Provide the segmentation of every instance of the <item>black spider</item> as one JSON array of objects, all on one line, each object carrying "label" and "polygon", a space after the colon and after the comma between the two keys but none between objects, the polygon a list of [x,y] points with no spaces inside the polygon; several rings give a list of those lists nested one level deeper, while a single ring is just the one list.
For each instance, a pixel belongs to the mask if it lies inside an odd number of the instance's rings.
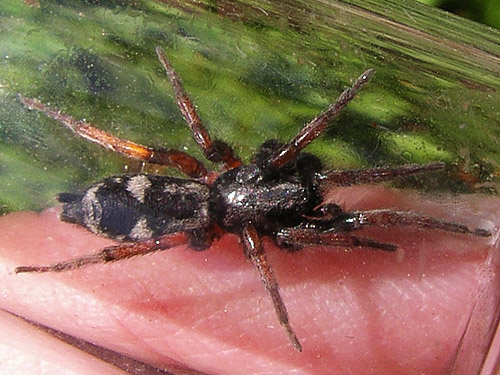
[{"label": "black spider", "polygon": [[251,164],[245,166],[226,143],[212,139],[202,124],[181,82],[162,49],[158,47],[155,51],[173,86],[179,107],[205,157],[211,161],[221,163],[225,171],[219,175],[209,171],[196,159],[182,151],[170,149],[153,149],[115,137],[32,99],[21,97],[22,103],[30,109],[35,109],[60,122],[78,135],[114,151],[145,162],[172,166],[191,178],[182,179],[165,176],[141,174],[113,176],[96,183],[81,194],[63,193],[57,197],[63,204],[61,220],[80,225],[97,234],[113,238],[121,243],[91,255],[47,266],[20,266],[14,272],[55,272],[78,268],[90,264],[110,262],[169,248],[186,242],[195,250],[204,250],[225,231],[237,234],[240,238],[245,254],[256,268],[272,300],[279,320],[296,350],[301,351],[301,346],[289,322],[288,314],[279,292],[278,284],[271,267],[267,263],[260,236],[269,236],[286,251],[293,251],[312,245],[351,247],[366,247],[389,251],[396,251],[397,245],[354,236],[350,232],[365,226],[415,225],[419,227],[486,237],[491,233],[483,229],[472,229],[460,224],[441,220],[417,213],[383,209],[364,211],[346,212],[336,204],[323,202],[324,196],[332,187],[386,181],[396,177],[443,169],[445,164],[438,162],[423,165],[411,164],[402,166],[340,171],[323,171],[317,157],[300,151],[323,132],[331,120],[352,100],[356,93],[373,76],[373,70],[368,70],[359,77],[351,88],[346,89],[332,105],[310,122],[286,145],[273,140],[261,144]]}]

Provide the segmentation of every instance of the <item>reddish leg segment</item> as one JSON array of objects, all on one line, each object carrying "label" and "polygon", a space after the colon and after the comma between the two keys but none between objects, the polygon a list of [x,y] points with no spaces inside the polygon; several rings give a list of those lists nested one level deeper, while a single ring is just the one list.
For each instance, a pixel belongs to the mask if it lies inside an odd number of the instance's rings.
[{"label": "reddish leg segment", "polygon": [[341,220],[336,223],[339,227],[345,230],[354,230],[364,226],[376,226],[380,227],[389,226],[414,226],[425,229],[440,230],[448,232],[457,233],[468,234],[481,237],[488,237],[492,234],[487,230],[479,228],[475,229],[471,229],[464,225],[434,218],[430,216],[414,212],[400,211],[394,211],[387,209],[352,212],[348,212],[340,216]]},{"label": "reddish leg segment", "polygon": [[434,218],[430,216],[413,212],[399,211],[394,211],[387,209],[349,212],[341,213],[331,219],[317,220],[317,227],[308,227],[282,228],[276,235],[277,242],[298,249],[304,246],[320,245],[329,246],[340,246],[349,248],[358,247],[365,247],[389,251],[396,251],[397,245],[384,243],[369,239],[357,237],[347,233],[365,226],[385,227],[390,226],[415,226],[419,228],[466,234],[482,237],[487,237],[492,234],[483,228],[471,229],[464,225]]},{"label": "reddish leg segment", "polygon": [[196,159],[190,155],[181,151],[172,149],[154,149],[126,140],[120,139],[104,131],[82,121],[79,121],[70,116],[42,103],[37,100],[20,96],[20,100],[27,108],[42,112],[51,118],[63,124],[77,135],[100,145],[110,150],[121,154],[131,158],[151,163],[174,167],[188,176],[194,178],[199,178],[207,176],[207,171],[203,165]]},{"label": "reddish leg segment", "polygon": [[392,180],[398,177],[412,175],[416,174],[441,170],[445,168],[445,164],[441,162],[435,162],[421,165],[417,164],[409,164],[396,167],[383,167],[367,169],[353,170],[348,170],[328,171],[319,175],[318,180],[322,190],[327,191],[333,187],[344,186],[348,186],[356,184],[360,184],[375,183]]},{"label": "reddish leg segment", "polygon": [[242,165],[241,160],[235,156],[233,151],[226,143],[219,141],[213,141],[210,136],[207,130],[203,125],[195,110],[194,106],[183,87],[181,79],[172,66],[161,47],[157,47],[156,52],[159,60],[164,68],[173,87],[177,102],[181,112],[193,134],[193,138],[203,151],[206,158],[211,161],[216,162],[221,162],[225,165],[225,169],[231,169]]},{"label": "reddish leg segment", "polygon": [[187,243],[188,239],[185,233],[180,232],[170,234],[156,240],[152,240],[136,243],[123,243],[118,245],[107,247],[97,253],[66,261],[47,266],[21,266],[15,268],[15,273],[35,272],[39,273],[44,272],[60,272],[80,268],[89,265],[94,264],[114,262],[136,256],[143,255],[156,251],[162,250]]},{"label": "reddish leg segment", "polygon": [[317,229],[301,228],[287,228],[279,231],[276,235],[277,242],[291,246],[295,250],[299,249],[305,246],[312,246],[317,245],[343,247],[349,248],[360,247],[377,249],[387,251],[393,251],[397,250],[397,246],[392,244],[384,243],[369,239],[361,238],[345,233],[338,233],[330,231],[323,232]]},{"label": "reddish leg segment", "polygon": [[357,79],[352,87],[345,90],[332,105],[306,125],[291,141],[271,156],[267,163],[267,167],[280,168],[290,161],[295,159],[303,148],[323,133],[333,118],[337,116],[342,109],[353,99],[357,92],[370,80],[374,73],[373,68],[366,71]]},{"label": "reddish leg segment", "polygon": [[255,267],[259,273],[261,279],[273,302],[274,306],[279,322],[285,330],[288,336],[290,341],[296,350],[300,352],[302,351],[302,347],[295,334],[289,322],[289,317],[284,303],[281,297],[277,280],[271,267],[268,265],[261,241],[257,232],[253,226],[250,225],[245,227],[241,235],[241,238],[244,246],[245,254]]}]

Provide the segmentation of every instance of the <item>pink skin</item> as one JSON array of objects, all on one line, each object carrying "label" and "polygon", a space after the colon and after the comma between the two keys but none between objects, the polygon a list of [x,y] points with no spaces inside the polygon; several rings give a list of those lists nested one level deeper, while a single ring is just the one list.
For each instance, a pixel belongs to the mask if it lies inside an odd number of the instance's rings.
[{"label": "pink skin", "polygon": [[[6,310],[161,368],[172,360],[211,374],[388,374],[443,374],[455,369],[456,374],[474,374],[494,327],[488,325],[497,312],[498,280],[491,277],[498,264],[498,242],[495,227],[500,226],[500,202],[497,198],[457,197],[448,201],[422,197],[415,194],[377,186],[340,189],[329,197],[349,209],[392,208],[417,211],[437,217],[491,230],[494,236],[485,238],[408,228],[372,228],[357,232],[362,236],[400,245],[396,254],[366,249],[312,248],[294,254],[281,251],[265,239],[268,258],[278,278],[293,326],[304,348],[303,354],[294,350],[276,319],[273,308],[256,272],[246,260],[235,236],[227,235],[205,252],[191,251],[184,246],[112,264],[91,266],[70,272],[42,274],[13,274],[15,266],[47,264],[94,252],[112,242],[89,233],[85,230],[57,220],[58,207],[39,214],[28,212],[13,213],[0,219],[0,305]],[[0,362],[5,365],[8,353],[17,360],[8,373],[34,374],[57,369],[78,374],[116,373],[120,371],[56,340],[8,314],[0,314]]]}]

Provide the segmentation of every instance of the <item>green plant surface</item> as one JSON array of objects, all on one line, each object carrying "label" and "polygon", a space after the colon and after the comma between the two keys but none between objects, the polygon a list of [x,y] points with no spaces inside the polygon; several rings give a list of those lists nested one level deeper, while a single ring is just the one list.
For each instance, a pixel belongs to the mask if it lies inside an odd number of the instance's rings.
[{"label": "green plant surface", "polygon": [[[202,119],[213,136],[227,141],[247,163],[260,143],[272,137],[287,141],[306,123],[327,106],[365,69],[372,67],[377,71],[375,77],[330,127],[326,134],[306,149],[320,156],[327,168],[356,168],[442,160],[450,165],[448,173],[440,181],[422,180],[414,186],[431,190],[478,191],[485,183],[495,187],[500,159],[499,144],[500,33],[411,1],[266,2],[262,1],[207,1],[163,2],[150,0],[132,1],[40,1],[40,7],[29,7],[19,0],[5,0],[0,3],[0,204],[3,212],[22,209],[38,209],[53,204],[55,192],[80,189],[106,175],[139,170],[141,165],[110,153],[82,139],[78,139],[57,123],[22,107],[16,94],[37,98],[79,119],[84,119],[117,136],[152,146],[182,149],[201,159],[202,154],[194,142],[174,101],[172,90],[154,53],[155,46],[162,46],[180,75]],[[460,179],[462,171],[474,177],[475,185]]]}]

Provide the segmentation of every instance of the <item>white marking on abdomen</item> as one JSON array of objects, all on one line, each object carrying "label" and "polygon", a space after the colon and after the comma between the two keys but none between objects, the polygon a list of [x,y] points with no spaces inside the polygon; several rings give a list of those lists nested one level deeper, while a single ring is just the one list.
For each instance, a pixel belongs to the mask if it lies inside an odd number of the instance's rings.
[{"label": "white marking on abdomen", "polygon": [[139,202],[144,203],[145,199],[145,191],[151,186],[151,182],[147,176],[143,175],[137,175],[132,177],[131,177],[127,184],[126,190],[130,192],[134,198],[138,200]]}]

